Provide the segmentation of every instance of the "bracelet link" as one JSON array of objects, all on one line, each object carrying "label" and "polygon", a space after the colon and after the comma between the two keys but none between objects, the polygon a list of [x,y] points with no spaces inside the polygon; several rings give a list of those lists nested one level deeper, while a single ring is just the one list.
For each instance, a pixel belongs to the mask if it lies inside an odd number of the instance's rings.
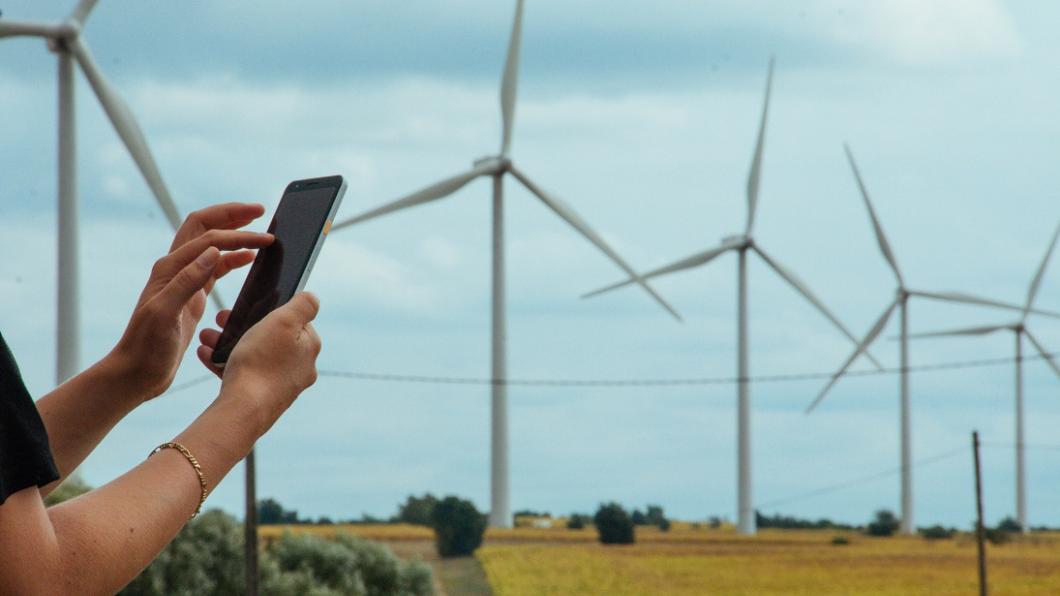
[{"label": "bracelet link", "polygon": [[204,473],[197,459],[185,446],[177,442],[166,442],[153,449],[148,456],[148,459],[164,449],[173,449],[177,451],[190,463],[196,474],[200,485],[201,491],[200,499],[195,511],[189,519],[196,517],[200,512],[203,505],[207,497],[207,485]]}]

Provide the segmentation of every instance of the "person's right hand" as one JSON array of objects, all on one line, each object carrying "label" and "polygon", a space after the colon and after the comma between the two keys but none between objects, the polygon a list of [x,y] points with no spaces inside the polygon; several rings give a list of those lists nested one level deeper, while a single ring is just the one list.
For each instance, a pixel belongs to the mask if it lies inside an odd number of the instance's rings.
[{"label": "person's right hand", "polygon": [[[200,333],[201,344],[196,353],[205,366],[222,378],[221,395],[231,394],[235,399],[247,400],[256,409],[264,433],[305,389],[314,384],[317,378],[316,359],[321,349],[321,341],[311,324],[319,310],[319,301],[312,293],[301,292],[284,305],[276,309],[247,331],[233,349],[223,370],[211,361],[213,350],[221,333],[216,329],[203,329]],[[223,328],[231,312],[227,310],[217,314],[217,324]]]}]

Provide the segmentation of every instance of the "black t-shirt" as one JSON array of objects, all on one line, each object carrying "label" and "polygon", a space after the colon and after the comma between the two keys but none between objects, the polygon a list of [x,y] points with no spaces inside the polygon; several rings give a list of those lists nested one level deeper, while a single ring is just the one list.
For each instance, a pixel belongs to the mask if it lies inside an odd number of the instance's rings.
[{"label": "black t-shirt", "polygon": [[18,367],[6,343],[0,333],[0,505],[10,495],[31,486],[43,486],[60,478],[52,456],[45,427],[35,406],[24,384]]}]

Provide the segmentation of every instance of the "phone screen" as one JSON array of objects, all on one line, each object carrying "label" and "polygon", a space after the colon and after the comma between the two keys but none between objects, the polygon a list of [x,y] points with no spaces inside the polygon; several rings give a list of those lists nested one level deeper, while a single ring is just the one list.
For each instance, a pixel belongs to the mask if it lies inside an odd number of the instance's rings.
[{"label": "phone screen", "polygon": [[337,201],[341,198],[342,178],[336,177],[291,182],[283,196],[268,229],[275,237],[275,241],[258,252],[213,353],[212,361],[219,364],[226,362],[231,350],[246,331],[272,311],[290,300],[303,286]]}]

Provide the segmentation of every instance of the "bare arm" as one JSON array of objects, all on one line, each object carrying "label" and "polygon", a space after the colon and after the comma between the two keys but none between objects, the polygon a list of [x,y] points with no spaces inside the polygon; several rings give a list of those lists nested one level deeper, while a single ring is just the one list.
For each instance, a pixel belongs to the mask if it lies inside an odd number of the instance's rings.
[{"label": "bare arm", "polygon": [[[92,492],[47,510],[38,491],[29,488],[10,496],[0,508],[0,594],[112,594],[133,579],[178,532],[198,505],[201,494],[197,476],[188,462],[178,451],[165,449],[117,479]],[[315,359],[321,344],[310,324],[319,306],[313,297],[303,293],[248,331],[231,355],[217,400],[176,439],[199,459],[210,491],[245,454],[253,444],[316,378]],[[209,356],[210,341],[198,353]]]},{"label": "bare arm", "polygon": [[[169,253],[157,261],[125,331],[117,346],[102,360],[39,400],[37,406],[48,433],[53,455],[62,479],[74,470],[122,418],[145,401],[162,393],[171,382],[204,311],[206,297],[216,280],[253,259],[253,254],[246,249],[263,247],[272,241],[272,236],[237,230],[262,215],[264,207],[253,204],[230,203],[207,208],[189,215],[176,235]],[[42,494],[47,495],[59,481],[42,488]]]}]

